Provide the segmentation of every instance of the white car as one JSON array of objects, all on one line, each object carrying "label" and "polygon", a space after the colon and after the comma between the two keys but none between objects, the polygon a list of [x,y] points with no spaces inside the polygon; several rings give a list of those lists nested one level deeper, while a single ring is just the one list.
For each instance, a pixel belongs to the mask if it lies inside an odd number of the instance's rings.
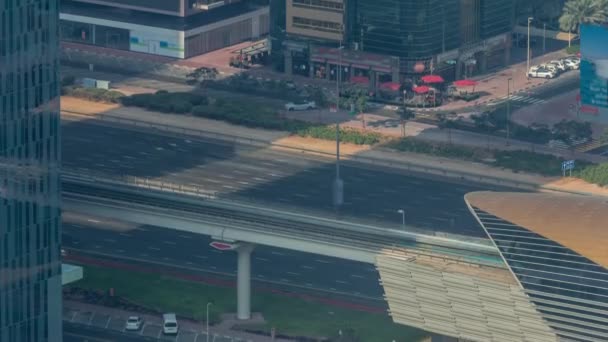
[{"label": "white car", "polygon": [[556,74],[556,76],[561,72],[556,65],[548,63],[544,63],[546,64],[542,64],[538,65],[538,68],[543,69],[549,70]]},{"label": "white car", "polygon": [[572,58],[565,58],[563,62],[566,67],[571,70],[576,70],[580,68],[580,59]]},{"label": "white car", "polygon": [[176,317],[177,316],[173,313],[166,313],[168,314],[163,314],[163,325],[162,330],[163,334],[168,335],[177,335],[179,329]]},{"label": "white car", "polygon": [[542,78],[550,79],[556,77],[556,72],[547,68],[537,67],[533,67],[529,69],[528,75],[529,77]]},{"label": "white car", "polygon": [[563,72],[567,70],[567,68],[565,64],[562,61],[558,60],[552,60],[547,64],[551,64],[556,66],[559,71]]},{"label": "white car", "polygon": [[290,102],[285,105],[285,109],[289,111],[293,111],[295,110],[299,111],[306,110],[311,110],[316,108],[316,103],[313,101],[307,101],[305,102],[300,102],[298,103]]},{"label": "white car", "polygon": [[125,330],[132,331],[136,331],[142,328],[143,320],[141,317],[137,316],[129,316],[126,322]]}]

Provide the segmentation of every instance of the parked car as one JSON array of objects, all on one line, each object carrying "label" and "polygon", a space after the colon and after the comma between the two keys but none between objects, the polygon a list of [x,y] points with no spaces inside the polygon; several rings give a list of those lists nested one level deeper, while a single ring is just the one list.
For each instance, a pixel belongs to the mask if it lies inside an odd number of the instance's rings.
[{"label": "parked car", "polygon": [[136,331],[142,328],[143,320],[141,317],[137,316],[129,316],[126,322],[125,330],[132,331]]},{"label": "parked car", "polygon": [[564,61],[556,60],[552,60],[547,64],[551,64],[556,66],[559,71],[563,72],[567,70],[567,68],[563,62]]},{"label": "parked car", "polygon": [[580,59],[576,58],[565,58],[563,61],[564,65],[570,70],[576,70],[580,68]]},{"label": "parked car", "polygon": [[556,72],[548,68],[538,67],[532,67],[528,72],[528,76],[531,77],[540,78],[544,78],[549,79],[554,78],[557,76]]},{"label": "parked car", "polygon": [[290,102],[285,105],[286,110],[291,111],[295,111],[295,110],[299,111],[306,110],[311,110],[315,108],[316,108],[316,103],[313,101],[307,101],[303,102],[297,102],[299,103]]},{"label": "parked car", "polygon": [[544,69],[552,71],[557,76],[561,73],[561,69],[560,71],[557,66],[552,64],[546,63],[542,64],[541,63],[538,67],[541,69]]},{"label": "parked car", "polygon": [[168,335],[174,335],[178,334],[178,325],[176,317],[177,316],[173,313],[166,313],[168,314],[163,314],[163,329],[162,327],[163,334]]}]

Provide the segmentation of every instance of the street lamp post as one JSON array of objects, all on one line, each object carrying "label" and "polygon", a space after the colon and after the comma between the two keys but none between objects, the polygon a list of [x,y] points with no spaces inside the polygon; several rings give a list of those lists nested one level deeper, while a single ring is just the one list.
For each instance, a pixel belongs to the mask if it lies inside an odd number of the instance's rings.
[{"label": "street lamp post", "polygon": [[[333,187],[333,203],[337,212],[343,203],[343,189],[344,185],[342,180],[340,177],[340,123],[338,118],[336,125],[336,174]],[[343,46],[341,40],[338,50],[339,50],[339,59],[337,69],[337,76],[336,89],[337,93],[336,98],[336,111],[339,112],[340,98],[340,84],[342,69],[342,52]]]},{"label": "street lamp post", "polygon": [[506,122],[506,136],[507,140],[506,145],[509,146],[510,142],[510,122],[511,102],[511,97],[510,86],[512,79],[513,78],[508,78],[507,83],[507,101]]},{"label": "street lamp post", "polygon": [[532,17],[528,17],[527,36],[527,63],[526,76],[528,79],[528,74],[530,67],[530,29],[531,23],[533,19]]},{"label": "street lamp post", "polygon": [[405,231],[405,211],[402,209],[398,209],[400,210],[396,211],[402,215],[402,227]]},{"label": "street lamp post", "polygon": [[206,306],[206,342],[208,342],[210,341],[209,336],[209,309],[212,304],[213,304],[212,302],[208,302]]}]

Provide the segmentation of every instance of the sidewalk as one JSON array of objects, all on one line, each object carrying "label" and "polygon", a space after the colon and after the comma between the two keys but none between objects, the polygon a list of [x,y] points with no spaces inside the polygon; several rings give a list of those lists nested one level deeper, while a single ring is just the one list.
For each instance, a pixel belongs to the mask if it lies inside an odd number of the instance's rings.
[{"label": "sidewalk", "polygon": [[[186,74],[199,67],[214,67],[218,69],[221,76],[229,76],[242,71],[227,65],[223,66],[216,55],[226,55],[240,46],[228,47],[206,55],[199,56],[184,60],[128,51],[117,50],[94,46],[74,43],[62,42],[63,60],[79,60],[116,69],[121,68],[134,72],[149,74],[157,74],[165,77],[184,78]],[[486,94],[474,102],[455,101],[433,109],[429,108],[422,111],[452,111],[473,110],[507,95],[507,80],[512,78],[510,92],[515,93],[528,90],[551,81],[537,78],[527,79],[526,61],[506,67],[493,73],[471,78],[480,82],[475,88],[475,91]],[[314,85],[331,90],[335,88],[335,82],[294,75],[290,76],[276,72],[268,67],[255,66],[245,72],[255,77],[292,81],[298,84],[307,84]],[[567,55],[562,51],[557,51],[536,57],[531,60],[531,66]]]},{"label": "sidewalk", "polygon": [[[178,318],[180,330],[177,336],[163,336],[162,331],[162,317],[134,312],[69,300],[63,300],[63,320],[67,322],[85,325],[122,332],[128,335],[132,334],[165,341],[190,342],[206,342],[207,338],[206,327],[204,323]],[[270,337],[232,330],[233,325],[244,323],[235,319],[235,315],[222,315],[222,322],[209,328],[209,341],[214,342],[273,342]],[[133,332],[125,330],[126,319],[130,316],[139,316],[143,318],[144,323],[141,329]],[[259,314],[253,314],[252,319],[245,322],[252,323],[263,323],[265,319]],[[287,342],[292,340],[275,338],[275,342]]]}]

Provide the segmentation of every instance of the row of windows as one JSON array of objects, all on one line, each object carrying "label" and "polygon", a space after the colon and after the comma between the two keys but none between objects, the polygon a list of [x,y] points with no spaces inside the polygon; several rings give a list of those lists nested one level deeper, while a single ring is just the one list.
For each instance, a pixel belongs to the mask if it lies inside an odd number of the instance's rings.
[{"label": "row of windows", "polygon": [[319,31],[331,32],[340,33],[342,32],[342,27],[341,23],[312,19],[300,17],[295,17],[294,15],[293,20],[293,26],[295,27],[311,29]]},{"label": "row of windows", "polygon": [[322,0],[293,0],[293,5],[299,7],[322,8],[331,10],[342,11],[344,7],[343,3],[339,2]]}]

